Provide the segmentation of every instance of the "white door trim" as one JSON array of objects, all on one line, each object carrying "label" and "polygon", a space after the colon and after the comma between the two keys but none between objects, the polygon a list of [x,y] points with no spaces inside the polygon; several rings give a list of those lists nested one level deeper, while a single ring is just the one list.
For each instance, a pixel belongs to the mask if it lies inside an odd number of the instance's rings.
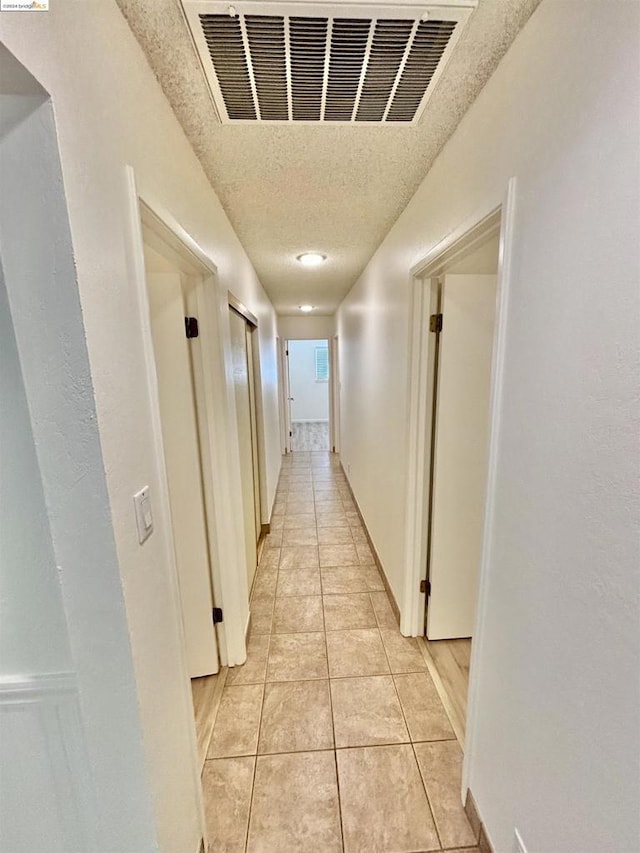
[{"label": "white door trim", "polygon": [[326,337],[312,337],[288,338],[281,341],[280,359],[281,363],[281,406],[285,453],[291,453],[292,438],[290,434],[292,429],[291,408],[289,397],[291,392],[290,387],[289,360],[288,351],[290,341],[326,341],[328,350],[329,372],[328,392],[329,414],[329,452],[335,445],[335,450],[339,453],[339,419],[339,389],[337,385],[338,367],[337,342],[338,337],[334,335]]},{"label": "white door trim", "polygon": [[287,451],[286,419],[285,410],[284,370],[286,369],[284,362],[284,350],[283,341],[279,335],[276,339],[278,392],[279,415],[280,437],[280,446],[281,454],[284,455]]},{"label": "white door trim", "polygon": [[[431,307],[430,279],[439,275],[444,265],[486,238],[500,223],[501,241],[500,266],[502,262],[505,239],[510,236],[506,231],[508,207],[511,201],[515,179],[511,178],[505,198],[496,198],[486,207],[437,244],[411,271],[412,300],[409,363],[409,386],[408,457],[410,461],[407,479],[405,536],[406,572],[401,608],[401,631],[407,636],[424,636],[425,595],[420,590],[420,583],[426,576],[428,500],[429,496],[431,409],[428,394],[431,372],[429,318]],[[496,325],[496,339],[500,330],[502,303],[506,280],[499,274]],[[495,343],[492,369],[492,390],[496,379]]]},{"label": "white door trim", "polygon": [[231,291],[227,291],[227,297],[229,306],[231,307],[246,320],[249,324],[255,328],[258,328],[258,321],[254,314],[239,300],[235,297]]},{"label": "white door trim", "polygon": [[130,216],[130,244],[139,309],[148,388],[150,397],[155,453],[162,489],[157,501],[169,545],[167,557],[174,569],[172,573],[176,608],[180,603],[172,541],[168,488],[164,460],[158,394],[148,305],[140,208],[141,201],[177,240],[185,248],[191,253],[209,275],[204,274],[202,286],[198,291],[202,360],[209,367],[201,372],[207,403],[208,415],[203,433],[208,436],[203,455],[209,463],[202,466],[209,531],[213,589],[216,605],[224,609],[224,622],[218,625],[219,651],[222,665],[236,665],[246,661],[245,633],[248,597],[244,567],[244,555],[239,547],[243,540],[236,528],[235,497],[239,498],[239,487],[232,475],[231,460],[235,457],[233,443],[230,439],[231,417],[235,412],[229,409],[225,356],[228,330],[224,328],[221,306],[227,311],[227,292],[223,292],[218,282],[216,265],[174,218],[153,196],[138,186],[133,168],[127,167]]},{"label": "white door trim", "polygon": [[291,432],[292,428],[291,421],[290,388],[289,359],[288,352],[289,340],[284,338],[281,342],[282,388],[282,406],[284,429],[285,447],[285,453],[288,454],[292,452],[292,439]]},{"label": "white door trim", "polygon": [[336,453],[340,453],[340,391],[339,368],[338,335],[334,335],[328,339],[329,351],[329,358],[330,404],[329,411],[330,443],[330,450]]},{"label": "white door trim", "polygon": [[466,792],[477,716],[478,688],[478,670],[476,663],[481,655],[488,590],[488,574],[491,562],[491,533],[493,522],[500,415],[505,357],[508,302],[512,270],[512,249],[515,225],[516,179],[510,178],[504,197],[494,199],[492,203],[435,246],[433,250],[412,269],[412,321],[410,345],[409,414],[408,436],[410,465],[408,473],[407,502],[407,518],[405,530],[406,566],[401,617],[401,631],[408,636],[422,636],[424,631],[425,600],[419,584],[426,576],[426,522],[428,510],[430,409],[427,391],[429,371],[428,353],[429,339],[430,286],[425,286],[425,281],[438,274],[443,265],[474,243],[474,234],[478,240],[485,238],[498,216],[500,223],[500,244],[497,288],[496,321],[492,365],[487,485],[477,608],[471,659],[462,785],[462,792]]},{"label": "white door trim", "polygon": [[244,318],[254,333],[251,343],[251,365],[253,372],[253,399],[256,434],[258,485],[258,489],[260,508],[260,521],[263,528],[270,523],[270,512],[266,484],[266,442],[264,432],[264,405],[262,391],[262,378],[260,352],[259,323],[257,317],[229,290],[227,294],[228,305]]},{"label": "white door trim", "polygon": [[484,624],[486,616],[489,591],[489,573],[492,561],[492,533],[494,520],[498,454],[501,422],[502,400],[505,368],[509,297],[513,274],[513,251],[517,202],[517,184],[515,176],[509,180],[502,206],[501,217],[496,313],[489,412],[489,438],[485,511],[475,630],[471,656],[465,732],[465,746],[462,779],[463,796],[469,786],[469,771],[477,725],[479,696],[479,667],[484,639]]}]

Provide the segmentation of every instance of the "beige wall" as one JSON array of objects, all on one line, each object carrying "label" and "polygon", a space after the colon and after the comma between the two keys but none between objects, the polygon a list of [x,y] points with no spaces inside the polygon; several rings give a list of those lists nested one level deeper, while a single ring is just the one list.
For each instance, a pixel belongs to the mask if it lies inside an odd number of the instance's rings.
[{"label": "beige wall", "polygon": [[[56,116],[63,172],[113,526],[126,607],[137,688],[137,704],[144,733],[148,776],[155,807],[155,832],[160,850],[181,853],[195,852],[194,838],[201,831],[190,805],[196,780],[185,757],[190,746],[191,706],[180,647],[180,628],[170,587],[167,543],[156,508],[156,531],[143,547],[138,546],[131,496],[147,483],[155,495],[161,487],[155,458],[137,298],[133,283],[126,166],[133,165],[140,190],[166,208],[217,265],[221,288],[231,290],[259,319],[268,499],[273,500],[280,463],[276,357],[276,315],[252,267],[124,19],[113,2],[75,2],[58,0],[47,14],[1,14],[1,39],[51,95]],[[104,824],[117,826],[137,803],[118,801],[126,795],[115,787],[97,794]],[[92,721],[93,730],[126,757],[129,742],[119,722],[106,716]],[[98,549],[87,571],[100,571],[103,556]]]},{"label": "beige wall", "polygon": [[335,316],[278,316],[278,334],[282,340],[290,339],[292,340],[327,339],[335,334]]},{"label": "beige wall", "polygon": [[490,561],[473,664],[476,684],[467,755],[469,780],[497,853],[511,853],[516,825],[529,851],[564,853],[636,850],[639,844],[638,709],[638,491],[631,459],[637,459],[637,355],[638,281],[639,69],[637,52],[640,8],[636,2],[543,0],[337,313],[341,354],[342,460],[395,593],[401,601],[404,588],[405,495],[410,461],[407,454],[410,269],[446,236],[502,200],[510,177],[517,178],[512,277],[506,329],[506,366],[501,400],[495,514],[490,532]]}]

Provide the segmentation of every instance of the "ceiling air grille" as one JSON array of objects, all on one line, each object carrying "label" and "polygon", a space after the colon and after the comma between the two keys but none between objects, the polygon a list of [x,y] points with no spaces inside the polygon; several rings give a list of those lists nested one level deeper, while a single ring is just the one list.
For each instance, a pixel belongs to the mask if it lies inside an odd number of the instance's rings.
[{"label": "ceiling air grille", "polygon": [[289,32],[292,120],[317,122],[321,120],[322,112],[326,46],[328,27],[328,19],[324,18],[292,17],[289,21]]},{"label": "ceiling air grille", "polygon": [[354,15],[347,14],[347,7],[255,2],[236,8],[207,0],[184,0],[185,12],[222,121],[229,123],[260,122],[265,123],[411,124],[417,121],[476,0],[459,0],[459,5],[437,6],[417,19],[415,8],[404,6],[355,7]]}]

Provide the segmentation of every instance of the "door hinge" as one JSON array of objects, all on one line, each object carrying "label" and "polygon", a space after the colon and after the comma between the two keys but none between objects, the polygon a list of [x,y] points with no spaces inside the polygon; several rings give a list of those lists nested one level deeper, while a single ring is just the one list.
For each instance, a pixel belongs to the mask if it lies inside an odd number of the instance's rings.
[{"label": "door hinge", "polygon": [[193,317],[185,317],[185,326],[186,336],[188,339],[195,338],[199,337],[199,331],[198,322],[197,318]]},{"label": "door hinge", "polygon": [[289,351],[288,349],[285,352],[287,357],[288,355],[289,357]]},{"label": "door hinge", "polygon": [[292,437],[292,431],[289,431],[289,437]]},{"label": "door hinge", "polygon": [[212,611],[213,623],[216,624],[223,622],[223,612],[222,608],[214,607]]},{"label": "door hinge", "polygon": [[431,585],[429,580],[423,579],[420,583],[420,592],[423,593],[428,597],[430,596],[431,592]]},{"label": "door hinge", "polygon": [[431,333],[432,332],[438,333],[442,331],[443,323],[443,317],[442,313],[430,315],[429,329]]}]

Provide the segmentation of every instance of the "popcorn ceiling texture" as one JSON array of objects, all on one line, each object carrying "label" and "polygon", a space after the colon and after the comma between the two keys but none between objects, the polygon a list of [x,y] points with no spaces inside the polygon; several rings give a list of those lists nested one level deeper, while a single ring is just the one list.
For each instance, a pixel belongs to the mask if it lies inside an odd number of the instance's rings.
[{"label": "popcorn ceiling texture", "polygon": [[[179,0],[116,0],[143,50],[278,313],[295,314],[301,299],[316,306],[320,315],[333,313],[415,192],[441,150],[540,0],[480,0],[417,127],[221,125],[179,4]],[[295,260],[297,253],[318,248],[329,257],[320,269],[304,270]]]}]

